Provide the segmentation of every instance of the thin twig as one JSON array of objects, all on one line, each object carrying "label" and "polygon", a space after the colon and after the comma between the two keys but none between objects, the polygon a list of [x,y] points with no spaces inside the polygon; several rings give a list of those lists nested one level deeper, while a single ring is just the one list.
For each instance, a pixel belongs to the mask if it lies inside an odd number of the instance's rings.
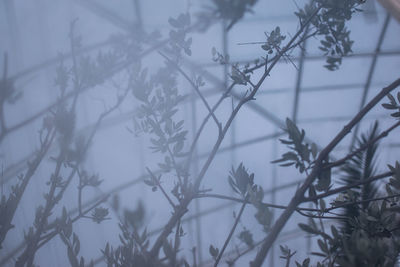
[{"label": "thin twig", "polygon": [[390,127],[374,138],[370,140],[358,148],[341,159],[330,163],[325,165],[322,169],[329,169],[342,165],[348,160],[350,159],[357,154],[364,150],[381,139],[387,137],[389,133],[395,129],[396,128],[400,126],[400,121],[398,121]]},{"label": "thin twig", "polygon": [[321,194],[317,195],[313,197],[304,198],[302,202],[313,202],[320,199],[325,198],[332,195],[343,192],[349,190],[347,189],[355,188],[361,185],[370,183],[374,181],[375,181],[389,177],[393,175],[393,173],[389,171],[366,179],[344,186],[333,189]]},{"label": "thin twig", "polygon": [[[210,112],[209,112],[205,118],[203,119],[202,123],[197,131],[190,147],[190,148],[186,162],[185,169],[186,170],[188,169],[191,162],[192,157],[198,141],[204,128],[208,121],[211,116],[212,116]],[[216,110],[222,102],[228,95],[235,85],[235,83],[232,83],[231,85],[224,93],[219,99],[215,105],[213,106],[212,111],[215,112]]]},{"label": "thin twig", "polygon": [[174,254],[172,266],[175,266],[176,264],[176,260],[179,247],[179,242],[180,244],[179,237],[180,239],[180,235],[179,231],[180,233],[181,220],[179,220],[176,227],[175,237],[174,248]]},{"label": "thin twig", "polygon": [[[199,194],[194,197],[196,198],[213,198],[229,200],[241,203],[245,203],[249,204],[252,203],[248,200],[223,195],[215,194]],[[281,209],[286,209],[287,207],[288,206],[274,204],[262,202],[261,204],[266,207]],[[320,211],[319,209],[307,208],[303,208],[299,207],[298,210],[307,211],[312,211],[316,212]]]},{"label": "thin twig", "polygon": [[156,184],[160,189],[163,194],[171,206],[175,209],[176,207],[175,205],[166,192],[162,186],[159,180],[147,166],[146,169],[151,177],[152,177],[152,181],[156,183]]},{"label": "thin twig", "polygon": [[234,223],[233,227],[232,227],[228,236],[224,243],[224,244],[219,254],[218,255],[214,264],[214,267],[216,267],[221,259],[225,250],[231,239],[239,222],[244,210],[247,203],[248,196],[245,200],[243,203]]}]

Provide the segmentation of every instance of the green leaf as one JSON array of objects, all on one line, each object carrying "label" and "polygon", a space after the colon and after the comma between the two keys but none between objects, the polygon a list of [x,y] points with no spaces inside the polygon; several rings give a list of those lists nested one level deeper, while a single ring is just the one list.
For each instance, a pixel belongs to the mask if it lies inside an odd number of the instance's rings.
[{"label": "green leaf", "polygon": [[322,251],[328,254],[329,254],[329,250],[326,244],[320,239],[318,239],[318,242],[317,240],[319,246],[321,250]]},{"label": "green leaf", "polygon": [[316,144],[314,143],[312,143],[311,146],[311,152],[314,159],[316,159],[318,153],[318,149]]},{"label": "green leaf", "polygon": [[319,191],[326,191],[329,189],[331,182],[331,169],[326,169],[321,172],[318,178],[318,180],[316,186],[316,190]]},{"label": "green leaf", "polygon": [[74,254],[74,253],[70,247],[68,247],[67,252],[69,260],[71,264],[71,266],[78,266],[78,262],[75,255]]},{"label": "green leaf", "polygon": [[213,245],[210,245],[209,250],[210,255],[215,259],[216,259],[219,253],[219,249],[214,247]]},{"label": "green leaf", "polygon": [[392,117],[397,117],[395,118],[400,117],[400,112],[396,112],[391,114]]},{"label": "green leaf", "polygon": [[310,258],[307,258],[303,261],[302,266],[303,267],[308,267],[310,263]]},{"label": "green leaf", "polygon": [[[313,198],[317,196],[315,188],[316,187],[312,184],[311,184],[308,190],[308,192],[309,198]],[[315,203],[317,203],[317,200],[315,200]]]},{"label": "green leaf", "polygon": [[247,169],[244,166],[241,162],[236,170],[232,167],[232,171],[231,169],[230,174],[228,177],[228,180],[231,186],[235,192],[239,193],[239,191],[242,196],[245,196],[247,192],[248,187],[250,186],[250,188],[253,186],[254,182],[254,174],[249,174]]},{"label": "green leaf", "polygon": [[267,231],[269,228],[271,223],[272,217],[272,215],[270,209],[269,210],[268,206],[262,204],[257,207],[257,212],[255,215],[256,220],[257,218],[258,223],[262,225],[263,226],[265,231]]},{"label": "green leaf", "polygon": [[239,239],[243,242],[250,248],[254,247],[254,242],[252,233],[247,229],[244,229],[239,235]]},{"label": "green leaf", "polygon": [[306,224],[302,223],[299,223],[298,226],[304,231],[311,234],[319,234],[319,231]]},{"label": "green leaf", "polygon": [[392,105],[396,105],[396,101],[392,94],[390,92],[387,96],[389,99]]},{"label": "green leaf", "polygon": [[397,105],[390,104],[384,103],[381,105],[386,109],[392,110],[397,109]]},{"label": "green leaf", "polygon": [[321,213],[322,212],[324,212],[326,208],[326,206],[325,201],[321,198],[319,202],[320,204]]},{"label": "green leaf", "polygon": [[163,243],[163,251],[166,257],[170,259],[173,259],[174,257],[174,251],[173,247],[170,243],[169,241],[165,240]]}]

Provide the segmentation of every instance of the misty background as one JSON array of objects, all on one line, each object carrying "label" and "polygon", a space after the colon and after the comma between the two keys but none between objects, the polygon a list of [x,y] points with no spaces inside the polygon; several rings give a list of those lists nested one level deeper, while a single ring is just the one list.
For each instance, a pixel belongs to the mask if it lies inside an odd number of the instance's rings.
[{"label": "misty background", "polygon": [[[382,88],[398,78],[400,71],[400,23],[394,19],[375,1],[368,1],[363,12],[355,15],[348,25],[354,42],[352,55],[345,57],[339,70],[332,72],[324,68],[325,60],[318,48],[319,41],[311,39],[306,42],[304,56],[298,48],[292,55],[292,61],[284,60],[277,65],[260,89],[256,100],[246,104],[237,116],[203,182],[203,189],[211,189],[214,194],[235,195],[226,180],[231,167],[243,162],[248,169],[255,174],[255,181],[267,191],[264,201],[286,205],[302,178],[294,168],[281,168],[270,163],[287,150],[279,141],[286,117],[292,118],[305,131],[307,137],[321,147],[325,146],[362,106]],[[57,101],[61,91],[55,86],[56,70],[61,61],[71,64],[70,25],[75,20],[74,34],[81,37],[80,58],[89,55],[96,56],[99,51],[107,51],[122,38],[126,38],[140,30],[150,33],[158,30],[164,40],[171,28],[168,19],[189,11],[194,24],[197,14],[212,4],[208,1],[196,0],[117,0],[113,1],[99,0],[2,0],[0,4],[0,53],[2,74],[4,54],[8,56],[8,75],[15,79],[15,89],[22,94],[15,104],[5,104],[5,120],[8,126],[16,125]],[[104,120],[93,141],[84,164],[86,170],[98,174],[103,181],[98,189],[85,189],[83,203],[110,193],[110,198],[103,206],[109,208],[109,219],[97,224],[90,220],[79,220],[73,227],[80,237],[82,254],[88,259],[98,260],[98,266],[105,266],[101,251],[107,242],[114,245],[118,244],[120,214],[113,212],[112,206],[117,194],[121,209],[138,210],[142,202],[144,209],[142,229],[154,234],[164,226],[172,211],[160,192],[154,192],[142,182],[147,167],[156,171],[161,157],[150,150],[149,136],[145,134],[135,136],[133,119],[138,103],[130,93],[124,103]],[[211,106],[217,101],[230,81],[229,69],[213,61],[211,52],[213,47],[222,54],[229,54],[231,62],[252,62],[265,54],[259,44],[240,45],[240,43],[265,41],[264,32],[270,32],[278,25],[284,35],[294,34],[298,26],[298,18],[292,13],[306,1],[259,0],[253,9],[253,13],[249,13],[228,32],[224,31],[227,23],[215,22],[205,31],[188,33],[193,38],[192,55],[184,58],[182,68],[191,75],[201,75],[206,84],[201,89]],[[183,225],[186,234],[182,241],[183,254],[190,259],[192,247],[197,246],[198,262],[210,263],[209,244],[220,248],[233,222],[233,212],[238,212],[240,205],[217,199],[200,199],[192,203]],[[43,195],[48,189],[47,183],[52,167],[51,159],[47,156],[31,181],[14,218],[15,228],[9,232],[0,253],[1,265],[11,266],[20,253],[25,231],[32,225],[36,207],[44,202]],[[32,154],[39,146],[38,132],[42,124],[42,117],[19,128],[0,142],[1,194],[8,195],[19,174],[23,173]],[[116,84],[124,86],[126,78],[123,72],[116,72],[110,79],[81,93],[77,105],[76,133],[83,134],[88,133],[100,114],[115,103],[117,94]],[[305,219],[295,214],[284,228],[266,262],[270,266],[278,266],[284,262],[279,257],[278,244],[285,244],[297,252],[295,259],[303,259],[315,246],[296,225]],[[179,76],[179,92],[188,96],[179,109],[178,116],[184,119],[189,143],[208,111],[185,79]],[[69,266],[65,246],[60,239],[56,238],[39,250],[34,262],[41,266]],[[380,144],[378,162],[381,171],[399,159],[400,138],[396,131]],[[200,140],[191,171],[198,172],[217,137],[217,128],[210,120]],[[387,112],[378,104],[362,122],[357,134],[367,131],[375,120],[379,120],[381,130],[388,127],[392,120]],[[215,113],[224,123],[243,92],[245,87],[238,86]],[[261,240],[265,235],[254,218],[254,211],[250,208],[245,211],[238,229],[252,229],[255,241]],[[54,215],[60,214],[63,205],[70,211],[77,207],[76,180],[70,186]],[[143,57],[142,64],[152,71],[164,65],[166,61],[155,50]],[[338,147],[332,156],[338,158],[347,152],[354,139],[354,130]],[[226,255],[234,255],[236,246],[243,246],[235,236],[228,248]],[[256,249],[238,261],[237,266],[246,265],[255,255]],[[166,177],[165,186],[170,192],[174,184]],[[255,72],[251,79],[256,81],[261,72]],[[55,146],[49,154],[57,154]],[[281,212],[275,209],[274,218]]]}]

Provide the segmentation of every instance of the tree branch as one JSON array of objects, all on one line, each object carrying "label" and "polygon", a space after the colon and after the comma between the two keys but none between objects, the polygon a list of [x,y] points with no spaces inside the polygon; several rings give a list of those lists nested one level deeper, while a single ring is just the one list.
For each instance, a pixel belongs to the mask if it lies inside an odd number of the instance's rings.
[{"label": "tree branch", "polygon": [[254,97],[258,90],[261,86],[264,81],[269,75],[274,66],[276,65],[279,60],[291,47],[310,22],[313,17],[319,12],[318,8],[314,13],[300,28],[284,48],[276,59],[265,71],[259,81],[253,89],[249,95],[241,100],[232,112],[230,116],[218,138],[209,156],[203,166],[200,172],[194,181],[193,192],[188,192],[183,199],[179,208],[175,212],[166,225],[161,233],[157,239],[150,252],[150,255],[154,257],[158,254],[163,242],[171,232],[173,228],[179,219],[187,212],[187,208],[196,193],[199,189],[202,181],[218,150],[226,134],[237,114],[243,105],[249,101],[254,99]]},{"label": "tree branch", "polygon": [[336,136],[320,153],[316,161],[312,171],[303,184],[296,192],[289,204],[287,209],[283,212],[274,225],[266,239],[252,264],[252,267],[257,267],[261,266],[270,248],[278,235],[299,204],[304,201],[304,194],[320,173],[323,166],[323,161],[327,158],[329,154],[337,145],[365,115],[389,93],[400,85],[400,78],[388,86],[384,88],[362,109],[356,115]]},{"label": "tree branch", "polygon": [[350,159],[357,154],[364,150],[381,139],[387,137],[390,132],[396,128],[400,126],[400,121],[398,121],[398,122],[394,124],[386,130],[384,131],[373,139],[370,140],[360,147],[347,155],[343,158],[325,165],[322,169],[329,169],[342,165],[348,160]]},{"label": "tree branch", "polygon": [[233,234],[234,233],[238,223],[239,223],[240,219],[242,215],[248,200],[248,198],[247,196],[243,203],[239,212],[238,216],[237,216],[233,226],[231,229],[229,234],[227,238],[224,243],[223,247],[220,252],[216,259],[215,264],[214,262],[214,267],[216,267],[221,259],[225,250],[231,239]]},{"label": "tree branch", "polygon": [[383,179],[389,177],[393,175],[393,173],[389,171],[369,178],[344,186],[333,189],[321,194],[317,195],[313,197],[303,198],[303,202],[313,202],[320,199],[345,191],[349,189],[357,187],[364,184],[370,183],[377,180]]}]

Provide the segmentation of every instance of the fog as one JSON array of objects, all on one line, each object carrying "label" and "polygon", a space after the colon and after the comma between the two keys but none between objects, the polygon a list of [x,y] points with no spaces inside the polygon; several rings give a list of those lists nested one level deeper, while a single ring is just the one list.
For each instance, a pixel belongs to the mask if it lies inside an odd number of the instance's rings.
[{"label": "fog", "polygon": [[[84,217],[73,223],[73,232],[80,238],[80,253],[87,263],[93,259],[97,266],[106,266],[102,252],[108,243],[114,247],[120,246],[121,224],[132,218],[139,233],[148,230],[150,249],[174,211],[158,186],[147,183],[150,173],[162,174],[161,184],[174,203],[179,203],[171,192],[179,179],[174,171],[160,172],[168,152],[154,150],[154,132],[147,133],[140,121],[143,116],[136,86],[148,86],[147,82],[139,83],[135,72],[147,69],[148,77],[157,76],[160,80],[174,70],[179,95],[186,97],[175,105],[174,123],[183,120],[182,131],[187,131],[183,145],[175,159],[178,165],[183,165],[195,135],[209,111],[204,102],[213,107],[233,81],[232,68],[216,61],[212,51],[229,56],[229,63],[252,64],[266,55],[259,42],[266,42],[266,34],[278,27],[288,41],[299,28],[299,19],[293,14],[305,1],[260,0],[236,23],[226,32],[230,21],[222,19],[204,19],[205,14],[212,13],[213,1],[189,0],[118,0],[113,1],[97,0],[5,0],[0,2],[0,67],[2,78],[13,84],[12,97],[3,102],[1,137],[0,141],[1,195],[7,198],[35,161],[50,130],[46,126],[49,120],[61,131],[68,119],[51,119],[63,110],[74,110],[72,133],[57,134],[28,183],[12,221],[14,227],[7,234],[0,250],[1,266],[13,266],[25,248],[24,236],[34,224],[38,206],[46,206],[46,196],[51,188],[51,178],[57,166],[63,145],[71,152],[88,149],[77,163],[65,161],[60,167],[59,176],[65,182],[79,163],[62,197],[50,212],[49,223],[61,217],[64,207],[72,218],[98,201],[104,200],[99,206],[109,210],[101,224]],[[307,143],[314,142],[321,150],[359,110],[383,88],[400,77],[400,23],[392,17],[375,1],[369,1],[347,24],[354,42],[351,55],[344,57],[339,70],[330,71],[323,67],[326,63],[317,38],[309,38],[304,45],[305,52],[297,48],[277,63],[258,91],[255,99],[244,104],[233,121],[203,179],[200,188],[204,192],[234,197],[238,197],[228,182],[229,172],[241,163],[254,175],[254,182],[265,190],[264,202],[287,205],[305,176],[293,167],[284,168],[270,162],[279,158],[288,148],[278,140],[285,137],[286,118],[291,118],[306,134]],[[179,258],[185,257],[192,267],[194,246],[198,266],[209,266],[214,263],[209,251],[210,244],[221,249],[242,204],[220,198],[195,198],[180,222],[184,233],[181,239]],[[283,229],[265,261],[265,266],[283,266],[278,244],[287,245],[297,252],[293,259],[303,260],[318,245],[296,226],[308,220],[295,212]],[[190,162],[190,180],[200,173],[218,139],[218,126],[211,117],[201,134]],[[370,129],[374,121],[378,119],[380,129],[385,129],[393,123],[388,111],[377,105],[329,156],[333,159],[344,156],[358,135]],[[70,266],[66,245],[60,236],[56,236],[39,248],[34,258],[35,266]],[[239,232],[249,228],[256,243],[263,240],[266,234],[254,218],[255,209],[249,206],[244,212],[221,263],[247,247],[238,239]],[[236,105],[249,93],[247,85],[235,85],[213,114],[224,127]],[[184,40],[191,38],[190,52],[179,46],[179,69],[174,69],[175,59],[170,30],[178,30],[171,19],[177,19],[182,14],[191,17]],[[394,163],[399,157],[399,132],[395,131],[380,143],[376,167],[384,172],[387,163]],[[80,190],[85,172],[88,176],[97,175],[102,182],[97,186],[87,186]],[[257,248],[238,260],[235,266],[247,266],[257,253]],[[264,68],[259,68],[250,75],[254,84],[262,77]],[[189,81],[197,81],[199,76],[205,84],[199,87],[203,100]],[[272,223],[283,210],[271,209]],[[338,181],[341,174],[333,173],[332,181]],[[169,239],[174,241],[175,227]],[[326,227],[336,222],[327,220]]]}]

